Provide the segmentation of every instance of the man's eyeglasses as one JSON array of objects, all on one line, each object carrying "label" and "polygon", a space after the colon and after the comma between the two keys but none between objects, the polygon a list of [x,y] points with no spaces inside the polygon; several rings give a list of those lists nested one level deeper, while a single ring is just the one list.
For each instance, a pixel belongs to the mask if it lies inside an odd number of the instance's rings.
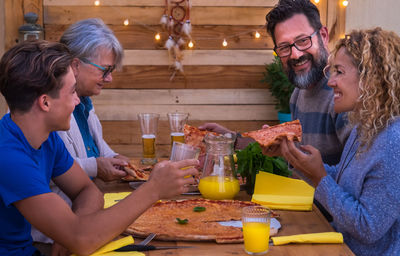
[{"label": "man's eyeglasses", "polygon": [[319,31],[319,29],[318,29],[309,36],[304,37],[297,40],[292,44],[283,45],[278,47],[276,45],[274,48],[275,53],[280,57],[286,57],[290,55],[291,55],[293,45],[297,50],[302,51],[304,51],[312,47],[312,37],[316,35]]},{"label": "man's eyeglasses", "polygon": [[103,73],[102,78],[104,79],[111,73],[115,70],[116,66],[115,64],[113,65],[108,66],[104,67],[96,64],[92,62],[85,58],[80,58],[81,61],[87,64],[93,65],[94,66],[100,69]]}]

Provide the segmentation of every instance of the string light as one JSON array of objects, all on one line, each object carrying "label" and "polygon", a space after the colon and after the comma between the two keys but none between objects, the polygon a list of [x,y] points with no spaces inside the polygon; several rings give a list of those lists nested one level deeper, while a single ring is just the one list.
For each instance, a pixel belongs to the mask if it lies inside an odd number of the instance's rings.
[{"label": "string light", "polygon": [[96,0],[95,2],[94,0],[94,5],[97,6],[101,5],[100,4],[100,1]]},{"label": "string light", "polygon": [[189,48],[193,48],[194,46],[193,42],[191,41],[189,41],[188,46]]},{"label": "string light", "polygon": [[314,0],[314,1],[317,5],[320,1],[321,0]]},{"label": "string light", "polygon": [[127,19],[124,20],[124,24],[125,26],[129,25],[129,20]]},{"label": "string light", "polygon": [[258,38],[256,39],[260,38],[261,35],[260,34],[257,30],[255,33],[255,38]]},{"label": "string light", "polygon": [[224,39],[222,45],[223,47],[227,47],[228,43],[227,43],[226,39]]},{"label": "string light", "polygon": [[160,32],[159,34],[158,32],[155,36],[155,40],[159,41],[161,38]]},{"label": "string light", "polygon": [[348,6],[348,2],[349,1],[345,0],[343,2],[342,0],[342,5],[346,7]]}]

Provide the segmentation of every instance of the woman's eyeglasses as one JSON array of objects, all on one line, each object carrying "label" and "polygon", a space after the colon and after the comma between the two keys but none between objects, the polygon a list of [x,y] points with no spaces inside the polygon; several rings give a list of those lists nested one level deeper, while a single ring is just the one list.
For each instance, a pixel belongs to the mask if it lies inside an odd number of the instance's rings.
[{"label": "woman's eyeglasses", "polygon": [[115,64],[113,65],[108,66],[104,67],[96,64],[92,62],[85,58],[80,58],[81,61],[87,64],[93,65],[94,66],[100,69],[103,73],[102,78],[104,79],[111,73],[115,70],[116,66]]}]

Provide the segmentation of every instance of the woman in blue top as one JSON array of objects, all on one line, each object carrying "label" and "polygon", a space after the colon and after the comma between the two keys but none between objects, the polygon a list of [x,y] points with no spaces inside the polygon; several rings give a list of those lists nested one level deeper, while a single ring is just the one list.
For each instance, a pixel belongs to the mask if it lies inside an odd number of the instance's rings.
[{"label": "woman in blue top", "polygon": [[315,197],[329,212],[333,217],[332,224],[337,231],[343,233],[344,240],[356,255],[400,255],[400,92],[400,37],[394,33],[377,29],[354,31],[338,42],[330,58],[328,67],[329,75],[328,85],[334,89],[334,108],[336,112],[349,112],[349,120],[354,128],[347,142],[338,165],[330,166],[323,164],[319,151],[310,145],[300,147],[301,151],[295,147],[294,143],[286,140],[282,141],[281,146],[282,153],[291,164],[310,178],[316,187]]}]

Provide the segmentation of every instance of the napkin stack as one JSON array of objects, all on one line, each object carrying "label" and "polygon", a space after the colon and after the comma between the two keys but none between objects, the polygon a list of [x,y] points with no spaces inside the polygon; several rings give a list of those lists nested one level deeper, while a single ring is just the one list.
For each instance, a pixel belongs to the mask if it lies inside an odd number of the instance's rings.
[{"label": "napkin stack", "polygon": [[290,243],[343,243],[343,237],[341,233],[335,232],[324,232],[322,233],[318,233],[304,234],[288,236],[272,237],[271,236],[271,241],[272,239],[274,245],[282,245]]},{"label": "napkin stack", "polygon": [[104,208],[107,208],[112,206],[123,199],[128,196],[131,192],[121,192],[119,193],[105,193],[104,196]]},{"label": "napkin stack", "polygon": [[266,206],[272,209],[290,210],[307,211],[311,211],[312,207],[315,189],[302,180],[294,179],[272,174],[270,173],[260,171],[256,176],[256,179],[254,193],[251,201]]},{"label": "napkin stack", "polygon": [[[100,248],[92,254],[90,256],[141,256],[145,256],[145,254],[140,252],[135,251],[129,252],[114,252],[114,250],[118,249],[124,246],[129,245],[134,243],[134,240],[132,236],[128,236],[115,241],[113,241],[107,244]],[[70,256],[77,256],[74,254]]]}]

